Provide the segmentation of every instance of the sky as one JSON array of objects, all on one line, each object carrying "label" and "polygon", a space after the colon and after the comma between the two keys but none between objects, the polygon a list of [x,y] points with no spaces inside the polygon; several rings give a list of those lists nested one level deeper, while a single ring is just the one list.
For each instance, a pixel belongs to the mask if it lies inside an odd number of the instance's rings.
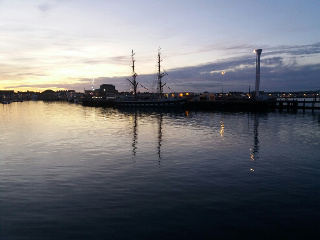
[{"label": "sky", "polygon": [[132,74],[131,51],[135,52],[135,63],[139,91],[155,91],[157,56],[159,48],[162,59],[161,66],[169,74],[162,79],[166,84],[164,92],[208,92],[248,91],[249,87],[254,90],[256,57],[253,49],[262,49],[261,60],[261,74],[260,91],[291,91],[320,90],[320,0],[244,0],[240,1],[232,0],[103,0],[0,0],[0,89],[20,91],[43,91],[47,89],[58,90],[70,89],[82,92],[86,89],[97,88],[102,84],[112,84],[120,91],[130,91],[130,84],[126,79]]}]

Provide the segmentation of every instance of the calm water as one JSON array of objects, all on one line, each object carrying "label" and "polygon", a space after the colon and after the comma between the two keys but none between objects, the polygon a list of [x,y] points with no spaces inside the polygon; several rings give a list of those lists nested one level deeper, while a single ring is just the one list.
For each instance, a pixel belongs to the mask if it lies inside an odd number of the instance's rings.
[{"label": "calm water", "polygon": [[246,113],[169,112],[165,113],[122,111],[118,110],[86,107],[64,103],[23,102],[0,106],[0,168],[0,238],[6,240],[27,239],[320,239],[320,116],[318,112],[295,113],[281,112],[258,114]]}]

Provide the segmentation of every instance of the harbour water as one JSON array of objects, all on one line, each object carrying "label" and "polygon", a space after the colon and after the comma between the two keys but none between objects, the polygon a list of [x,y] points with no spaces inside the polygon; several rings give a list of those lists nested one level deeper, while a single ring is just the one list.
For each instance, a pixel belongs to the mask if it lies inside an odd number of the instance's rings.
[{"label": "harbour water", "polygon": [[51,239],[222,239],[320,239],[320,112],[290,112],[246,113],[166,111],[159,112],[96,108],[66,103],[30,102],[0,105],[0,168],[0,239],[8,240]]}]

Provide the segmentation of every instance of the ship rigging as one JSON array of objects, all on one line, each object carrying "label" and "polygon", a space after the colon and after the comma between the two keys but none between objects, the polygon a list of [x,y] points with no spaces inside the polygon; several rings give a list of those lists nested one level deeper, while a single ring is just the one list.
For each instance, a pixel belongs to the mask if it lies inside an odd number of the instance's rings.
[{"label": "ship rigging", "polygon": [[136,77],[138,76],[136,72],[135,71],[135,61],[134,56],[135,54],[132,49],[132,56],[131,54],[132,60],[132,78],[131,80],[127,78],[126,79],[130,82],[133,87],[134,100],[136,101],[137,99],[137,90],[138,82],[136,81]]}]

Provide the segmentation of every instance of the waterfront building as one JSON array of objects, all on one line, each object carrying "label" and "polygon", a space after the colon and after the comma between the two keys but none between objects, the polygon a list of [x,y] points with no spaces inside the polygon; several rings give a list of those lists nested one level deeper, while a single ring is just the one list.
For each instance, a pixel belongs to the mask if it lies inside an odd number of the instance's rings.
[{"label": "waterfront building", "polygon": [[100,85],[100,92],[109,93],[114,93],[114,94],[118,92],[115,88],[115,86],[111,84],[104,84]]},{"label": "waterfront building", "polygon": [[14,94],[14,90],[0,90],[0,98],[13,98]]},{"label": "waterfront building", "polygon": [[201,94],[196,98],[195,99],[195,100],[204,101],[215,101],[215,95],[214,93],[210,93],[206,92]]},{"label": "waterfront building", "polygon": [[100,86],[99,93],[99,97],[101,97],[107,99],[111,99],[115,98],[115,96],[118,92],[115,88],[115,86],[111,84],[103,84],[101,85]]}]

